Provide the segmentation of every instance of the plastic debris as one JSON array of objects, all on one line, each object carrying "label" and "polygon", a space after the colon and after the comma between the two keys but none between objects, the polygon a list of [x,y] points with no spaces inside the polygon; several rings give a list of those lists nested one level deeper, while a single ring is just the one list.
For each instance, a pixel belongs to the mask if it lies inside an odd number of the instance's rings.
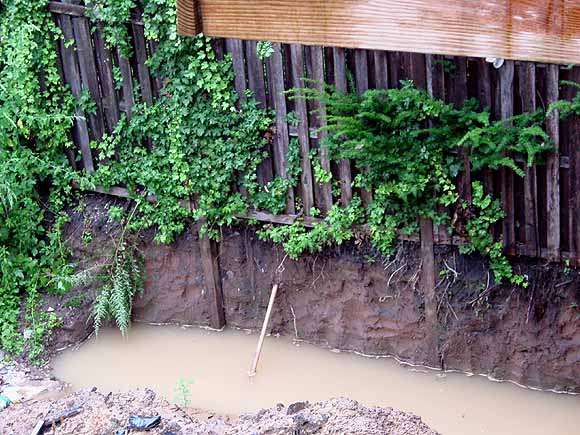
[{"label": "plastic debris", "polygon": [[10,399],[7,397],[3,395],[0,395],[0,410],[2,410],[6,408],[12,403]]},{"label": "plastic debris", "polygon": [[495,69],[499,69],[500,68],[504,65],[505,61],[503,58],[490,57],[486,57],[486,62],[491,63],[492,63]]},{"label": "plastic debris", "polygon": [[160,424],[161,420],[161,416],[153,416],[149,417],[143,416],[131,416],[129,419],[129,428],[139,430],[148,430],[156,427]]}]

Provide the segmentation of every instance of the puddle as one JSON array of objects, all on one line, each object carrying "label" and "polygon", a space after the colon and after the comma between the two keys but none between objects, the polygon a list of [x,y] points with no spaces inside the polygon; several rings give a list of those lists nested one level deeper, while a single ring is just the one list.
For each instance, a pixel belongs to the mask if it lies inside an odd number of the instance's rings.
[{"label": "puddle", "polygon": [[151,387],[172,401],[178,379],[191,379],[191,406],[228,414],[252,412],[281,403],[289,404],[298,401],[316,401],[344,395],[370,406],[389,406],[420,415],[428,425],[445,435],[472,435],[476,434],[507,435],[580,435],[580,397],[527,390],[508,383],[493,383],[482,377],[421,371],[399,365],[395,360],[367,358],[348,353],[337,353],[302,343],[295,345],[289,339],[266,338],[257,377],[247,377],[258,337],[234,330],[212,332],[200,329],[183,329],[178,327],[135,325],[126,340],[115,330],[102,330],[100,336],[89,341],[76,351],[66,350],[53,361],[54,375],[76,387],[97,387],[104,391]]}]

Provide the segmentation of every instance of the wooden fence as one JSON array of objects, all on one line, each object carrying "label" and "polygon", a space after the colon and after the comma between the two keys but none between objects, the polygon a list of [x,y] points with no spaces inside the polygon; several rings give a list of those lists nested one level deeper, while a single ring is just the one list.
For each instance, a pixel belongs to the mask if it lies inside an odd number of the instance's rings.
[{"label": "wooden fence", "polygon": [[[334,84],[337,88],[361,93],[370,88],[389,88],[398,86],[400,80],[410,79],[436,97],[460,106],[469,97],[477,97],[483,106],[490,107],[494,118],[499,119],[540,107],[547,107],[554,100],[573,96],[572,89],[558,86],[561,79],[580,81],[580,68],[527,62],[508,61],[498,70],[481,58],[454,57],[371,50],[334,48],[273,43],[274,54],[264,63],[257,57],[256,42],[233,39],[216,39],[212,41],[219,57],[231,53],[236,77],[235,86],[241,98],[245,98],[245,90],[250,89],[261,106],[273,108],[276,114],[275,136],[267,158],[258,170],[258,180],[264,184],[277,175],[285,176],[290,138],[297,138],[300,145],[302,174],[299,186],[288,194],[286,214],[277,216],[259,211],[251,212],[248,217],[275,223],[290,223],[296,220],[296,201],[303,203],[306,223],[315,223],[317,219],[308,215],[311,206],[317,207],[324,214],[337,199],[344,205],[351,200],[353,171],[350,162],[331,163],[322,151],[320,164],[340,182],[340,199],[332,197],[330,183],[315,183],[309,151],[319,147],[321,138],[315,132],[320,125],[318,119],[310,113],[317,103],[288,99],[282,91],[303,85],[303,77]],[[515,176],[511,170],[470,174],[469,170],[461,175],[459,189],[465,198],[469,198],[471,177],[480,177],[488,191],[502,198],[506,219],[494,231],[503,238],[508,254],[544,258],[553,261],[568,259],[574,264],[580,264],[580,121],[576,119],[562,122],[553,117],[549,122],[549,131],[556,144],[556,151],[549,155],[545,163],[526,170],[526,178]],[[131,58],[127,59],[105,45],[101,29],[92,30],[83,6],[51,1],[49,7],[66,38],[74,40],[72,45],[61,43],[58,48],[63,79],[78,98],[85,88],[97,103],[96,113],[85,116],[79,108],[72,135],[85,170],[93,171],[96,164],[89,145],[91,140],[99,140],[105,132],[111,132],[123,111],[130,117],[134,99],[134,83],[138,82],[140,98],[147,103],[153,101],[159,93],[161,82],[147,69],[146,60],[155,50],[155,42],[145,40],[143,25],[137,17],[128,25],[134,50]],[[434,228],[435,244],[455,244],[444,228]],[[117,90],[113,76],[114,67],[120,68],[123,85]],[[286,116],[293,111],[300,122],[296,128]],[[364,204],[372,201],[372,192],[361,191]],[[113,192],[124,197],[128,194],[121,186]]]}]

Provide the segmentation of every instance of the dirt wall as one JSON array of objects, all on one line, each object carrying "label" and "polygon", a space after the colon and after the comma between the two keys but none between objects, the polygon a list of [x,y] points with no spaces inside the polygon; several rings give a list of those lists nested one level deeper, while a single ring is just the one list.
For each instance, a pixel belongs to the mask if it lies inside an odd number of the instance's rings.
[{"label": "dirt wall", "polygon": [[[420,262],[418,246],[408,243],[401,244],[391,258],[382,258],[366,247],[347,245],[294,261],[288,258],[280,247],[259,241],[252,229],[241,227],[224,231],[220,245],[219,260],[226,321],[229,326],[257,330],[261,326],[272,284],[280,285],[271,323],[271,331],[333,348],[360,352],[371,355],[392,355],[406,362],[488,375],[493,378],[511,380],[528,386],[580,393],[580,279],[577,272],[538,263],[516,262],[516,270],[529,276],[531,285],[526,290],[509,286],[493,287],[483,258],[461,256],[455,250],[438,248],[437,267],[440,272],[437,288],[439,325],[435,335],[439,339],[435,350],[429,343],[434,332],[425,323],[423,298],[418,285]],[[144,256],[145,292],[135,298],[134,319],[147,322],[208,325],[210,302],[201,265],[197,233],[191,228],[170,246],[160,246],[154,243],[151,235],[143,235],[139,246]],[[87,199],[91,204],[71,226],[77,232],[89,228],[94,237],[89,244],[73,244],[76,258],[92,258],[91,264],[102,260],[115,231],[102,209],[107,207],[102,198],[94,196]]]}]

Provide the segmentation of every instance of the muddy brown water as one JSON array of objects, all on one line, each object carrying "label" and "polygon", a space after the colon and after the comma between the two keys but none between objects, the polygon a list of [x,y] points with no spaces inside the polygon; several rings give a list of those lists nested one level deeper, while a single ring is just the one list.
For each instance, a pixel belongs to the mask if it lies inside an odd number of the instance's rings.
[{"label": "muddy brown water", "polygon": [[96,386],[104,392],[146,387],[153,388],[171,401],[175,398],[175,387],[180,379],[193,381],[190,387],[191,406],[228,414],[252,412],[281,403],[288,404],[298,401],[317,401],[345,395],[369,406],[388,406],[418,414],[430,426],[445,435],[472,435],[477,434],[508,435],[580,435],[580,397],[525,389],[509,383],[492,382],[483,377],[454,373],[446,373],[401,365],[393,359],[365,357],[350,353],[332,351],[282,338],[268,337],[265,342],[257,376],[250,379],[247,374],[251,364],[258,336],[235,330],[213,332],[201,329],[160,326],[136,325],[125,339],[115,330],[103,330],[97,338],[93,338],[76,350],[67,350],[58,355],[53,362],[54,374],[60,379],[70,383],[76,388]]}]

